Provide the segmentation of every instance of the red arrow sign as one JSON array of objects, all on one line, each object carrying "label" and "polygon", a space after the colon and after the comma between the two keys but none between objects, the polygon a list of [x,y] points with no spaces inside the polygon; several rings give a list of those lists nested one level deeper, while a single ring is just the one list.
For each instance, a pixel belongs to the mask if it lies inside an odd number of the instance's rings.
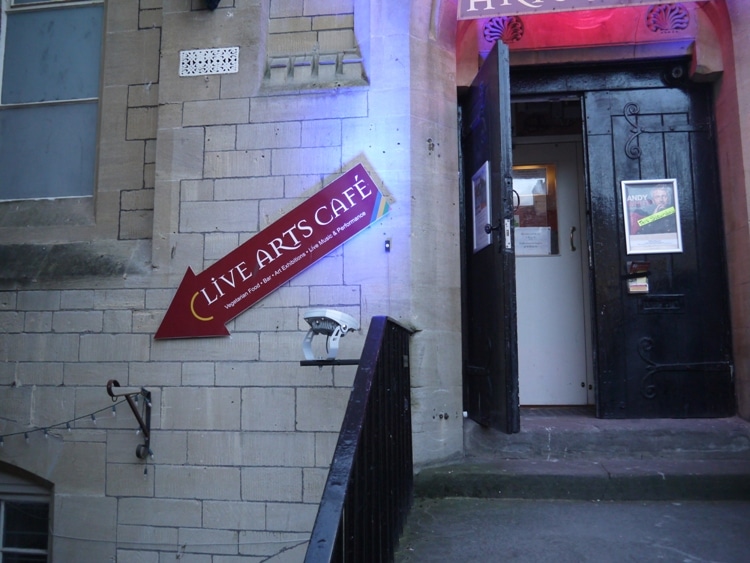
[{"label": "red arrow sign", "polygon": [[225,336],[230,335],[225,324],[336,248],[385,215],[389,210],[388,203],[362,165],[359,164],[197,276],[189,267],[155,335],[155,339]]}]

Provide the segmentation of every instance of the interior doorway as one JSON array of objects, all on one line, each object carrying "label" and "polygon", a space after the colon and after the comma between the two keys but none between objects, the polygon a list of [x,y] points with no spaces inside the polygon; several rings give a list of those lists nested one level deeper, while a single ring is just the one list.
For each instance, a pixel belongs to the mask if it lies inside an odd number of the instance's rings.
[{"label": "interior doorway", "polygon": [[518,102],[512,103],[513,129],[513,172],[517,315],[519,399],[520,406],[575,406],[595,404],[592,358],[589,277],[589,253],[583,149],[581,104],[579,98],[567,101]]}]

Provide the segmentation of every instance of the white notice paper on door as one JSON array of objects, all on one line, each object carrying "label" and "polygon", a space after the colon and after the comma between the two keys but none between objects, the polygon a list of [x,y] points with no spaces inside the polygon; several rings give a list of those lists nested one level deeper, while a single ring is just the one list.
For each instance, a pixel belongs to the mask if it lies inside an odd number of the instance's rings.
[{"label": "white notice paper on door", "polygon": [[515,230],[516,255],[551,255],[551,227],[516,227]]}]

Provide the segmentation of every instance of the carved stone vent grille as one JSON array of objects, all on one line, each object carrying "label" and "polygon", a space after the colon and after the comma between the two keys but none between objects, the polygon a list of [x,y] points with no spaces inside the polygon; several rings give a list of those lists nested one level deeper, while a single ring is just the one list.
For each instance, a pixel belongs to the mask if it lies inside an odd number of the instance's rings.
[{"label": "carved stone vent grille", "polygon": [[493,44],[499,40],[507,44],[520,41],[523,38],[525,30],[523,22],[520,17],[514,16],[503,16],[501,17],[492,18],[485,24],[483,32],[485,40]]},{"label": "carved stone vent grille", "polygon": [[655,33],[664,33],[680,31],[686,29],[690,22],[690,16],[689,12],[685,6],[679,3],[673,4],[664,4],[650,7],[646,17],[646,24],[649,30]]},{"label": "carved stone vent grille", "polygon": [[205,49],[181,51],[180,55],[179,76],[194,76],[237,73],[238,69],[239,47],[229,47],[227,48]]}]

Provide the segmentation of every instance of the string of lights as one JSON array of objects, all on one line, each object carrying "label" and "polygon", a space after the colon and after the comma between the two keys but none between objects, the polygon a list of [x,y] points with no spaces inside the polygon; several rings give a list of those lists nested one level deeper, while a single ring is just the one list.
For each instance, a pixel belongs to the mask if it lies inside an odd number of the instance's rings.
[{"label": "string of lights", "polygon": [[48,438],[50,431],[57,429],[64,429],[71,433],[74,423],[83,420],[91,420],[95,425],[97,422],[97,416],[105,412],[110,411],[113,417],[116,416],[116,407],[127,402],[126,400],[122,400],[111,405],[87,414],[76,417],[62,422],[41,427],[3,434],[0,434],[0,447],[4,447],[5,443],[5,439],[17,436],[23,436],[28,444],[31,435],[35,433],[43,433],[45,438]]}]

